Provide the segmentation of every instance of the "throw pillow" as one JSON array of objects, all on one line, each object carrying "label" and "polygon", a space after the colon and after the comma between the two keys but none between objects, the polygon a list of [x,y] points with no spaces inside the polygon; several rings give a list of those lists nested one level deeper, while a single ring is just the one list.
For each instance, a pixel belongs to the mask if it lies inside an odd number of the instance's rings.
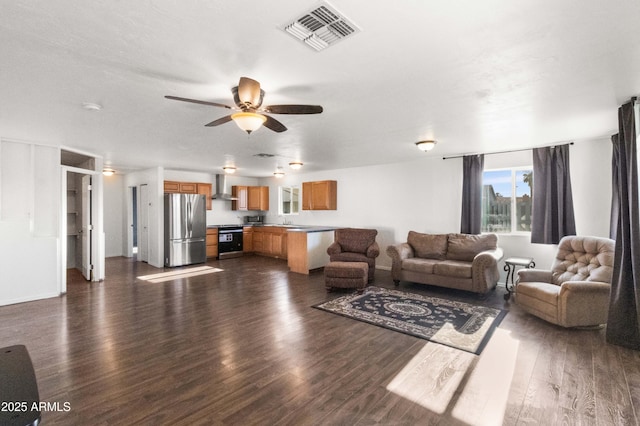
[{"label": "throw pillow", "polygon": [[447,234],[424,234],[413,231],[409,231],[407,241],[409,245],[413,248],[416,257],[441,260],[445,258],[447,251]]},{"label": "throw pillow", "polygon": [[447,259],[465,261],[473,261],[474,257],[479,253],[486,250],[492,250],[497,248],[497,236],[494,234],[481,234],[477,235],[467,234],[449,234],[448,239],[448,250],[446,256]]}]

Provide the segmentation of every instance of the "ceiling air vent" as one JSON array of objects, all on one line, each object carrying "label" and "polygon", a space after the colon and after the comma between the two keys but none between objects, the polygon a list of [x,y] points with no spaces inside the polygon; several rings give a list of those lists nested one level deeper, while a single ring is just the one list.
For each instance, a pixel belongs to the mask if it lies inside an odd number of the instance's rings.
[{"label": "ceiling air vent", "polygon": [[299,17],[283,26],[283,30],[315,50],[320,51],[347,37],[355,34],[361,30],[355,24],[351,22],[332,6],[325,2],[323,2],[311,10],[304,13]]}]

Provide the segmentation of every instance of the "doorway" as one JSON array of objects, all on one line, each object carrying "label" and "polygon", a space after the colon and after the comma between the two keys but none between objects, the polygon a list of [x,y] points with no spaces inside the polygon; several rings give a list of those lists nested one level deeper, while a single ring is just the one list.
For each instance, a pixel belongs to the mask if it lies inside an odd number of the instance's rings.
[{"label": "doorway", "polygon": [[149,240],[148,231],[149,211],[148,188],[148,184],[141,184],[138,186],[128,186],[128,197],[129,201],[127,204],[128,227],[127,236],[127,256],[131,257],[135,256],[137,261],[149,262]]},{"label": "doorway", "polygon": [[67,200],[66,204],[67,220],[66,226],[67,236],[67,245],[66,266],[67,274],[78,274],[74,270],[79,271],[87,281],[93,281],[93,254],[92,250],[93,226],[91,179],[91,175],[67,170]]},{"label": "doorway", "polygon": [[60,244],[59,293],[67,293],[67,274],[72,272],[75,276],[73,282],[81,282],[102,281],[105,276],[103,205],[103,187],[102,176],[97,170],[101,170],[102,164],[101,159],[80,152],[62,149],[60,154],[61,174],[61,189]]},{"label": "doorway", "polygon": [[138,219],[137,206],[138,202],[137,198],[138,194],[137,187],[133,186],[134,187],[130,187],[130,198],[132,205],[132,211],[130,223],[132,234],[131,238],[132,242],[132,252],[135,257],[138,251]]}]

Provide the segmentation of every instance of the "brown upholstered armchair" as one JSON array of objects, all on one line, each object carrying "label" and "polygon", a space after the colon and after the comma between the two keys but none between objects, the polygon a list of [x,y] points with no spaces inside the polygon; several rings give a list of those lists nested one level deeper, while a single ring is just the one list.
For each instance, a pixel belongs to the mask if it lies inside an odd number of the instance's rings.
[{"label": "brown upholstered armchair", "polygon": [[518,271],[518,276],[515,299],[517,304],[529,313],[552,323],[565,327],[587,327],[605,324],[607,320],[614,254],[615,242],[607,238],[567,236],[560,241],[557,253],[550,270],[523,269]]},{"label": "brown upholstered armchair", "polygon": [[379,247],[375,239],[377,235],[377,230],[373,229],[349,228],[344,228],[335,230],[335,237],[334,242],[326,249],[331,261],[354,262],[365,262],[369,265],[368,272],[368,282],[372,282],[374,278],[376,257],[378,257],[380,253]]}]

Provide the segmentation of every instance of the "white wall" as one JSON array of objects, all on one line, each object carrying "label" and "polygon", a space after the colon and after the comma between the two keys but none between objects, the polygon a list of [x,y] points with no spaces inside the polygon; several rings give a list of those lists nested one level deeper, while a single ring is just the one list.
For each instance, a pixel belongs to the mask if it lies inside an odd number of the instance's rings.
[{"label": "white wall", "polygon": [[104,219],[105,241],[105,257],[123,256],[127,254],[123,250],[126,237],[126,209],[125,202],[127,194],[125,187],[125,178],[121,173],[103,177],[104,191],[104,204],[105,208]]},{"label": "white wall", "polygon": [[60,262],[59,230],[60,220],[60,153],[58,148],[23,142],[2,139],[0,143],[0,305],[9,304],[56,296],[60,293],[61,285],[59,280]]}]

